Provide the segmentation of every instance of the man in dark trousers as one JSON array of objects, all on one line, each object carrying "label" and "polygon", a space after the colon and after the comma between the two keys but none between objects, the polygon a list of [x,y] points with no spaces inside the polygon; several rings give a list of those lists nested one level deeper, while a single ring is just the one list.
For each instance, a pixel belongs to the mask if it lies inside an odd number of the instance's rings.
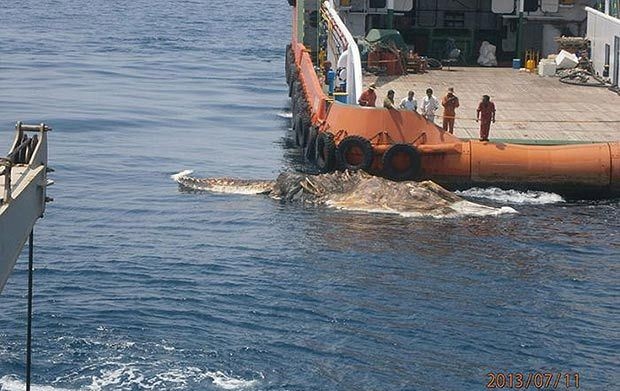
[{"label": "man in dark trousers", "polygon": [[480,141],[489,141],[489,134],[491,122],[495,123],[495,115],[496,111],[494,103],[490,101],[490,97],[487,95],[483,95],[482,100],[479,104],[477,111],[477,116],[476,121],[480,123]]},{"label": "man in dark trousers", "polygon": [[455,109],[459,106],[459,102],[458,98],[454,94],[454,90],[451,86],[447,91],[447,94],[443,98],[441,103],[444,108],[443,117],[443,130],[453,134],[454,130],[455,114]]}]

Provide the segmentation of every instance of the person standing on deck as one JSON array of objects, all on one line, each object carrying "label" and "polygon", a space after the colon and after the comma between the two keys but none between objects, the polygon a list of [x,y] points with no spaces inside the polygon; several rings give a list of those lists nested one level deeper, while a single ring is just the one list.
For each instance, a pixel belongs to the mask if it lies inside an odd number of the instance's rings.
[{"label": "person standing on deck", "polygon": [[394,102],[395,91],[393,90],[389,90],[387,94],[387,96],[384,100],[383,105],[384,108],[391,109],[396,109],[396,105],[395,107]]},{"label": "person standing on deck", "polygon": [[443,115],[443,130],[453,134],[454,129],[455,115],[455,109],[459,106],[459,102],[458,98],[454,94],[454,90],[451,86],[447,91],[447,93],[442,99],[441,103],[444,108]]},{"label": "person standing on deck", "polygon": [[398,108],[409,111],[417,112],[417,102],[414,98],[414,91],[409,91],[407,97],[402,99]]},{"label": "person standing on deck", "polygon": [[328,93],[330,96],[333,95],[335,87],[335,82],[336,74],[333,69],[330,61],[325,61],[324,64],[323,74],[324,76],[324,92]]},{"label": "person standing on deck", "polygon": [[375,92],[376,88],[375,84],[373,83],[374,84],[370,84],[368,88],[361,94],[359,99],[358,100],[359,105],[364,106],[366,106],[375,107],[375,103],[377,97]]},{"label": "person standing on deck", "polygon": [[477,110],[477,114],[476,121],[480,123],[480,141],[488,141],[489,134],[491,122],[495,123],[495,115],[496,111],[494,103],[490,101],[490,97],[487,95],[483,95],[482,100],[479,104]]},{"label": "person standing on deck", "polygon": [[427,120],[434,123],[435,112],[439,107],[439,102],[437,98],[433,95],[433,91],[430,87],[426,91],[426,95],[423,100],[421,109],[422,113]]}]

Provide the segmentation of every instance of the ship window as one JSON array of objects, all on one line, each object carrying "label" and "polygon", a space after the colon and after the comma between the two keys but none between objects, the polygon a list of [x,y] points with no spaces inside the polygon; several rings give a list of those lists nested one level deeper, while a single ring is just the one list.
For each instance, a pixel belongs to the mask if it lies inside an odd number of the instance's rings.
[{"label": "ship window", "polygon": [[610,1],[610,10],[609,14],[614,17],[619,18],[620,18],[620,0],[615,0]]},{"label": "ship window", "polygon": [[537,10],[538,8],[538,0],[525,0],[524,3],[524,11],[527,12],[533,12]]},{"label": "ship window", "polygon": [[605,44],[604,61],[604,65],[608,67],[609,67],[610,63],[610,46],[609,44]]},{"label": "ship window", "polygon": [[369,7],[370,8],[385,8],[386,6],[386,0],[370,0]]},{"label": "ship window", "polygon": [[515,6],[514,1],[510,0],[492,0],[491,7],[492,12],[498,14],[505,14],[512,13],[514,10]]},{"label": "ship window", "polygon": [[559,8],[559,1],[557,0],[541,0],[540,7],[541,11],[546,12],[554,13],[558,12]]},{"label": "ship window", "polygon": [[404,12],[408,12],[412,10],[414,1],[412,0],[395,0],[394,3],[394,9],[395,11]]}]

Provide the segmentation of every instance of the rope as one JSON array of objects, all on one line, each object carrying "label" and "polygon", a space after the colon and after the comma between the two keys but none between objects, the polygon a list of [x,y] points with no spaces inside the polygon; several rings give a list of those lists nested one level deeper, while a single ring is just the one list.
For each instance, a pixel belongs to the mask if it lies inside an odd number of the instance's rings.
[{"label": "rope", "polygon": [[33,291],[33,230],[31,230],[29,237],[29,252],[28,275],[28,320],[27,324],[26,359],[26,391],[30,391],[31,385],[31,375],[32,337],[32,313]]}]

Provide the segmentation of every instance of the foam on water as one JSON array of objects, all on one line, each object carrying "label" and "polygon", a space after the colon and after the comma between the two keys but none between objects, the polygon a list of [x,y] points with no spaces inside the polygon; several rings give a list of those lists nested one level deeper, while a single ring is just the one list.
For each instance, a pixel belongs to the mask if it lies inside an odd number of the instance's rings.
[{"label": "foam on water", "polygon": [[516,204],[548,204],[565,202],[565,200],[558,194],[539,191],[528,191],[524,192],[513,190],[505,190],[494,187],[489,188],[473,188],[462,191],[454,192],[460,196],[478,198],[485,198],[495,201]]},{"label": "foam on water", "polygon": [[284,111],[277,113],[277,116],[282,118],[291,119],[292,117],[292,112],[288,111]]},{"label": "foam on water", "polygon": [[[95,391],[129,389],[159,390],[164,389],[187,389],[199,384],[211,383],[222,390],[243,390],[257,385],[260,379],[264,379],[264,375],[260,372],[256,375],[257,379],[246,379],[230,376],[221,371],[208,371],[196,367],[178,368],[172,368],[147,377],[137,363],[106,362],[97,364],[98,374],[85,377],[79,375],[69,380],[76,383],[90,380],[90,384],[74,389],[44,385],[31,385],[32,391],[74,391],[80,389]],[[25,389],[25,381],[16,375],[6,375],[0,378],[0,391],[21,391]]]},{"label": "foam on water", "polygon": [[119,389],[136,386],[143,388],[148,388],[144,382],[144,377],[135,366],[131,364],[113,363],[112,368],[100,369],[100,376],[92,376],[92,383],[86,387],[89,390],[100,391],[112,386]]},{"label": "foam on water", "polygon": [[[25,381],[20,380],[16,375],[6,375],[0,378],[0,391],[22,391],[26,389],[26,385]],[[59,388],[51,386],[31,384],[31,391],[74,391],[66,388]]]},{"label": "foam on water", "polygon": [[151,390],[168,389],[187,389],[190,384],[199,384],[204,381],[210,379],[209,373],[197,367],[177,368],[172,368],[153,374],[145,375],[146,368],[140,368],[138,363],[125,363],[113,361],[112,362],[100,363],[95,366],[99,369],[99,375],[94,376],[90,375],[91,383],[85,387],[87,390],[100,391],[114,389],[147,389]]},{"label": "foam on water", "polygon": [[[225,390],[237,390],[244,389],[255,386],[258,382],[258,380],[248,380],[237,378],[231,377],[220,371],[210,372],[205,373],[213,380],[213,384]],[[260,374],[261,378],[265,377],[261,374]]]},{"label": "foam on water", "polygon": [[177,173],[170,176],[175,182],[179,182],[179,179],[182,177],[191,175],[193,172],[193,170],[184,170],[182,171]]}]

